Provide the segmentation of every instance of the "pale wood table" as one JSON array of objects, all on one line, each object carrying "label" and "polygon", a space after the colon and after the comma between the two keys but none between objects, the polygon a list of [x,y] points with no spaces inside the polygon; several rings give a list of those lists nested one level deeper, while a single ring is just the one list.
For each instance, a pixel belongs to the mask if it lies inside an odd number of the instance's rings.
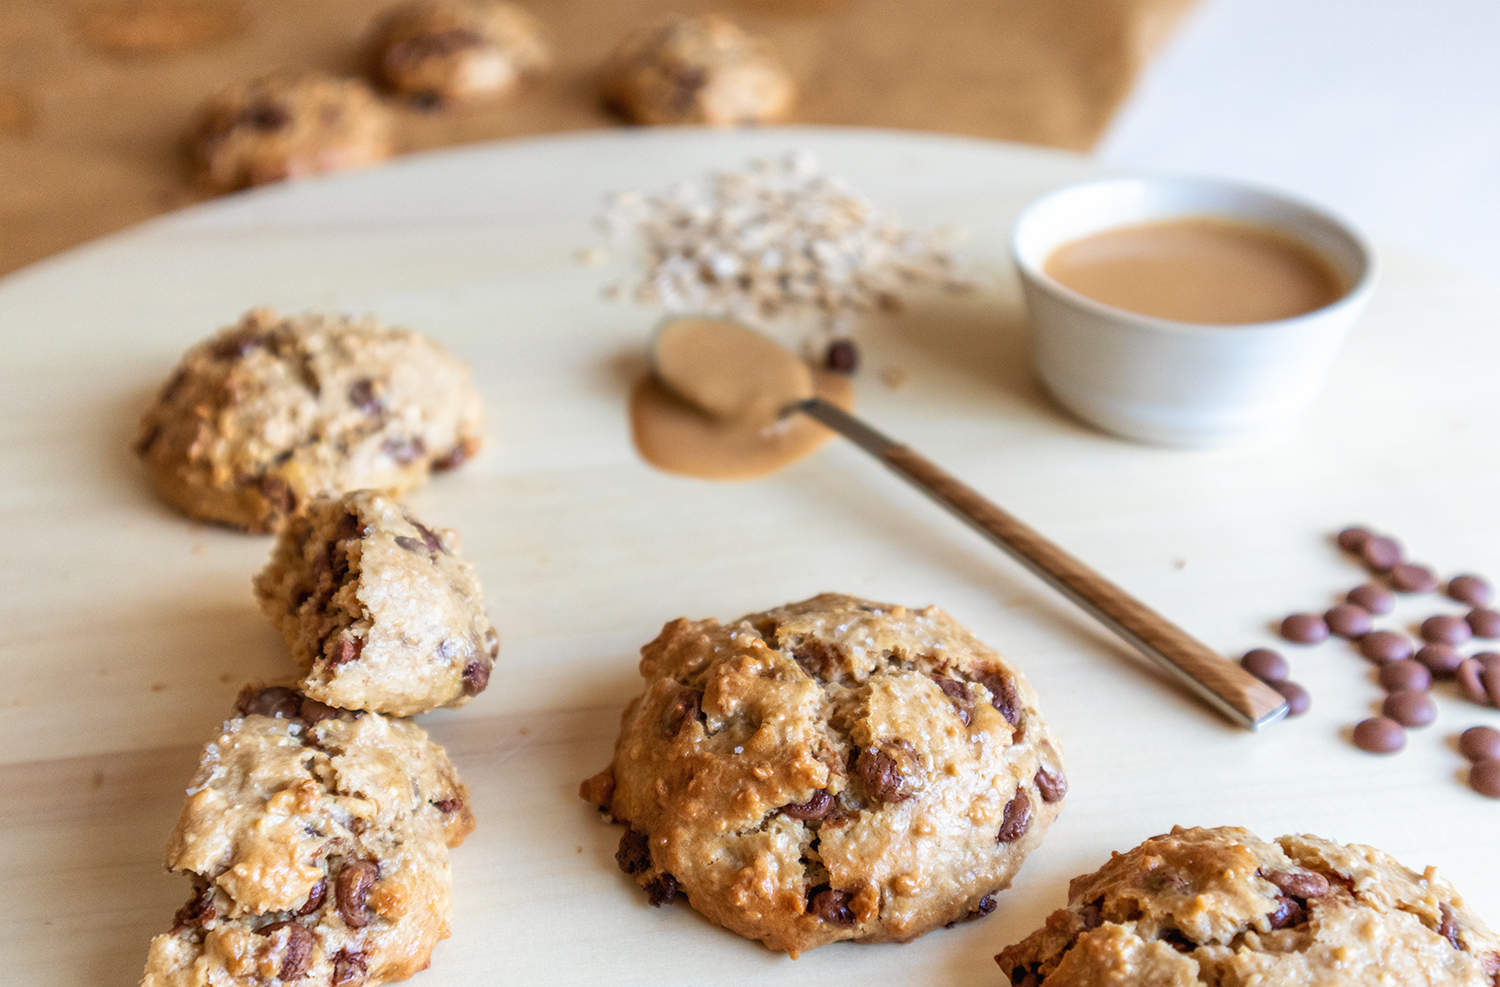
[{"label": "pale wood table", "polygon": [[[1295,674],[1315,697],[1311,714],[1256,734],[1234,729],[1166,682],[1022,570],[852,447],[836,445],[763,482],[718,484],[666,476],[642,464],[629,445],[623,404],[656,312],[600,296],[630,266],[588,267],[576,260],[605,191],[647,189],[806,145],[911,226],[958,221],[971,231],[970,260],[990,284],[973,295],[930,297],[864,328],[860,413],[944,465],[1211,645],[1231,653],[1272,642],[1269,624],[1291,610],[1323,607],[1361,576],[1326,540],[1351,519],[1387,528],[1440,570],[1500,573],[1497,292],[1400,256],[1384,256],[1383,286],[1339,361],[1328,392],[1296,434],[1255,449],[1178,453],[1116,441],[1065,419],[1033,383],[1005,242],[1022,202],[1093,167],[1072,155],[955,138],[809,130],[742,134],[630,133],[521,142],[409,159],[389,169],[234,198],[147,225],[0,281],[0,558],[0,947],[6,984],[66,987],[133,983],[147,945],[189,893],[187,880],[160,872],[161,850],[195,760],[244,680],[287,671],[290,659],[249,593],[270,541],[188,522],[153,499],[128,449],[137,416],[184,347],[254,304],[367,311],[433,334],[474,364],[491,415],[486,452],[412,498],[419,516],[459,529],[505,643],[489,692],[461,711],[423,717],[472,785],[479,830],[454,855],[456,921],[420,984],[1000,984],[991,956],[1064,902],[1068,878],[1174,824],[1245,824],[1267,837],[1301,831],[1380,846],[1414,867],[1437,864],[1492,922],[1500,922],[1499,804],[1466,790],[1451,735],[1500,715],[1443,695],[1440,719],[1393,759],[1359,753],[1340,736],[1379,696],[1366,664],[1340,643],[1292,652]],[[636,649],[676,615],[730,617],[829,589],[946,608],[1025,669],[1065,750],[1072,788],[1059,821],[990,918],[900,946],[829,946],[793,962],[707,924],[686,908],[652,910],[611,859],[619,836],[575,796],[579,780],[606,764],[623,705],[637,689]],[[904,390],[881,386],[886,365],[910,375]],[[1401,611],[1406,621],[1443,607],[1432,598]]]}]

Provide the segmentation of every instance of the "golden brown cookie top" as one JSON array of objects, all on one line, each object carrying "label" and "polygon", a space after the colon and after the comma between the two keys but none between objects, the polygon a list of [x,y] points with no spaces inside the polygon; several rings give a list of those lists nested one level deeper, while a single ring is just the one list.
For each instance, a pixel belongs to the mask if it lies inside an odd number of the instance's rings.
[{"label": "golden brown cookie top", "polygon": [[1032,691],[1016,670],[936,607],[919,610],[828,594],[731,622],[674,620],[641,653],[645,692],[628,707],[612,766],[584,784],[583,793],[628,826],[618,859],[659,905],[681,893],[711,921],[794,954],[831,941],[907,941],[943,924],[987,913],[1058,811],[1066,786],[1060,755],[1041,720]]},{"label": "golden brown cookie top", "polygon": [[1177,829],[1113,858],[1096,872],[1076,878],[1069,887],[1069,906],[1050,915],[1044,927],[995,958],[1017,987],[1069,987],[1107,981],[1122,986],[1275,983],[1279,985],[1451,984],[1489,987],[1500,971],[1500,942],[1431,868],[1419,876],[1375,848],[1339,844],[1313,836],[1286,836],[1271,844],[1238,827]]}]

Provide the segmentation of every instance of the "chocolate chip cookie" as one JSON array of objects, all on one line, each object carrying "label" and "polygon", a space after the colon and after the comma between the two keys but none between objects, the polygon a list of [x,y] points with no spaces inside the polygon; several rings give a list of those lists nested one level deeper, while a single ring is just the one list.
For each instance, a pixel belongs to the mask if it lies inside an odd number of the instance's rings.
[{"label": "chocolate chip cookie", "polygon": [[633,122],[648,124],[676,124],[699,123],[722,126],[774,122],[785,118],[795,97],[795,84],[767,41],[747,34],[734,22],[720,15],[677,18],[647,29],[627,39],[611,57],[604,74],[604,98]]},{"label": "chocolate chip cookie", "polygon": [[167,933],[152,939],[142,987],[258,987],[263,984],[374,985],[403,979],[426,967],[434,944],[447,937],[451,909],[448,852],[474,828],[466,791],[444,751],[412,723],[375,714],[338,711],[282,687],[251,687],[241,694],[236,715],[206,748],[166,854],[168,869],[192,874],[195,889]]},{"label": "chocolate chip cookie", "polygon": [[210,192],[226,192],[270,182],[362,167],[386,159],[395,151],[391,116],[365,82],[318,73],[301,75],[269,75],[230,86],[204,102],[188,137],[188,150],[195,179]]},{"label": "chocolate chip cookie", "polygon": [[279,534],[270,562],[253,583],[262,610],[281,631],[304,675],[297,688],[308,697],[335,707],[406,716],[443,706],[460,706],[487,686],[499,638],[484,613],[480,586],[473,567],[459,556],[456,532],[426,527],[396,500],[370,490],[316,500]]},{"label": "chocolate chip cookie", "polygon": [[645,693],[629,703],[611,767],[584,783],[580,793],[626,826],[616,859],[658,906],[681,896],[713,922],[793,956],[824,943],[908,941],[944,924],[987,914],[1058,812],[1067,787],[1061,757],[1038,712],[1034,692],[1012,666],[935,606],[919,610],[828,594],[728,623],[677,619],[641,651]]},{"label": "chocolate chip cookie", "polygon": [[1128,987],[1276,984],[1280,987],[1363,987],[1374,984],[1488,987],[1500,982],[1500,940],[1467,908],[1453,887],[1430,868],[1418,875],[1372,847],[1340,844],[1314,836],[1284,836],[1269,844],[1241,827],[1178,829],[1114,857],[1098,871],[1071,881],[1068,907],[1054,912],[1041,929],[995,957],[1015,987],[1089,987],[1103,983]]},{"label": "chocolate chip cookie", "polygon": [[538,21],[518,5],[492,0],[415,0],[399,5],[384,16],[375,30],[372,58],[375,77],[392,90],[425,103],[440,104],[482,101],[507,96],[525,78],[549,67],[552,56]]},{"label": "chocolate chip cookie", "polygon": [[436,342],[413,332],[386,327],[373,319],[314,314],[287,317],[259,308],[188,351],[144,416],[136,448],[158,493],[191,516],[258,532],[277,531],[317,496],[370,487],[398,493],[424,483],[431,471],[453,468],[478,450],[482,408],[468,369]]}]

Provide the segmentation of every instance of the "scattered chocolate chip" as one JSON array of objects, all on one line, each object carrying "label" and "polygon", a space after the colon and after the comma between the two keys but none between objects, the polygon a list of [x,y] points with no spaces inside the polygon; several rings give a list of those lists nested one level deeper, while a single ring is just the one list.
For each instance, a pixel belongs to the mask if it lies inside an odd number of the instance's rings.
[{"label": "scattered chocolate chip", "polygon": [[434,801],[431,803],[438,811],[444,814],[448,814],[458,811],[463,805],[463,800],[458,797],[453,797]]},{"label": "scattered chocolate chip", "polygon": [[825,789],[819,789],[814,791],[809,799],[803,803],[792,803],[782,806],[780,811],[791,818],[801,820],[822,820],[830,814],[834,807],[834,799]]},{"label": "scattered chocolate chip", "polygon": [[467,440],[455,446],[432,462],[432,467],[435,472],[442,472],[454,469],[461,465],[473,456],[480,446],[476,440]]},{"label": "scattered chocolate chip", "polygon": [[1031,823],[1032,815],[1030,799],[1025,791],[1018,791],[1005,807],[1001,826],[996,838],[997,843],[1008,843],[1016,841],[1026,834]]},{"label": "scattered chocolate chip", "polygon": [[1352,603],[1342,603],[1331,608],[1324,616],[1324,620],[1330,632],[1345,639],[1357,639],[1373,629],[1373,617],[1369,611]]},{"label": "scattered chocolate chip", "polygon": [[1375,615],[1386,615],[1394,609],[1394,595],[1382,584],[1375,582],[1367,582],[1352,589],[1346,596],[1346,601],[1360,607]]},{"label": "scattered chocolate chip", "polygon": [[976,681],[986,687],[991,693],[991,703],[1013,727],[1019,724],[1021,703],[1014,683],[1009,677],[999,672],[988,672],[977,677]]},{"label": "scattered chocolate chip", "polygon": [[1472,637],[1472,630],[1464,619],[1450,615],[1434,615],[1424,620],[1420,626],[1420,635],[1426,641],[1457,646],[1466,642]]},{"label": "scattered chocolate chip", "polygon": [[1395,753],[1404,748],[1406,742],[1405,731],[1399,723],[1385,716],[1377,716],[1362,721],[1353,728],[1353,742],[1360,748],[1371,753]]},{"label": "scattered chocolate chip", "polygon": [[346,925],[352,928],[361,928],[368,924],[369,918],[366,908],[366,898],[379,873],[378,865],[368,860],[347,861],[338,873],[335,884],[335,901],[338,913]]},{"label": "scattered chocolate chip", "polygon": [[897,763],[890,755],[877,748],[866,748],[860,750],[855,763],[855,771],[869,796],[882,804],[904,800],[901,790],[903,778]]},{"label": "scattered chocolate chip", "polygon": [[1328,637],[1329,629],[1322,617],[1314,614],[1293,614],[1283,620],[1280,627],[1280,632],[1283,638],[1294,643],[1307,644],[1314,644],[1322,642]]},{"label": "scattered chocolate chip", "polygon": [[698,721],[702,716],[702,704],[703,693],[695,689],[684,687],[679,690],[673,703],[668,707],[664,726],[665,734],[668,738],[677,736],[689,723]]},{"label": "scattered chocolate chip", "polygon": [[1362,526],[1351,526],[1340,531],[1336,537],[1336,541],[1339,547],[1345,551],[1357,554],[1361,552],[1370,539],[1374,537],[1374,533]]},{"label": "scattered chocolate chip", "polygon": [[335,644],[330,655],[330,663],[336,667],[355,661],[360,657],[364,644],[363,639],[355,637],[341,637]]},{"label": "scattered chocolate chip", "polygon": [[1296,717],[1306,713],[1310,707],[1310,694],[1301,686],[1293,681],[1287,681],[1267,683],[1286,700],[1288,707],[1287,718]]},{"label": "scattered chocolate chip", "polygon": [[1392,588],[1402,593],[1421,593],[1430,592],[1438,588],[1439,581],[1435,573],[1428,567],[1410,563],[1399,563],[1391,568],[1388,575]]},{"label": "scattered chocolate chip", "polygon": [[965,726],[969,725],[971,718],[972,696],[964,684],[954,679],[938,675],[932,675],[933,679],[946,696],[951,700],[958,717]]},{"label": "scattered chocolate chip", "polygon": [[1437,710],[1433,701],[1425,691],[1414,689],[1404,689],[1391,692],[1382,705],[1382,714],[1406,727],[1421,727],[1429,725],[1436,719]]},{"label": "scattered chocolate chip", "polygon": [[291,920],[283,920],[266,925],[255,931],[258,935],[270,937],[280,930],[286,930],[286,951],[278,974],[279,980],[292,981],[300,978],[306,973],[314,951],[315,945],[313,934],[299,923]]},{"label": "scattered chocolate chip", "polygon": [[1068,789],[1067,779],[1061,771],[1053,772],[1042,766],[1035,774],[1034,782],[1044,802],[1050,804],[1058,802],[1065,797]]},{"label": "scattered chocolate chip", "polygon": [[1491,639],[1500,638],[1500,612],[1482,607],[1478,607],[1471,611],[1465,618],[1471,629],[1474,637],[1485,639]]},{"label": "scattered chocolate chip", "polygon": [[1439,643],[1428,643],[1417,651],[1414,658],[1428,669],[1434,679],[1444,679],[1452,676],[1463,657],[1457,649],[1450,645]]},{"label": "scattered chocolate chip", "polygon": [[211,350],[211,355],[217,359],[229,361],[241,359],[253,349],[263,346],[268,342],[267,337],[252,329],[241,329],[215,343]]},{"label": "scattered chocolate chip", "polygon": [[478,659],[471,659],[465,664],[462,675],[462,688],[464,695],[475,696],[484,691],[490,679],[492,669],[489,664]]},{"label": "scattered chocolate chip", "polygon": [[1452,599],[1476,607],[1484,607],[1494,599],[1494,587],[1480,575],[1464,574],[1452,577],[1445,588],[1445,593]]},{"label": "scattered chocolate chip", "polygon": [[1178,929],[1169,927],[1161,930],[1157,936],[1157,941],[1166,943],[1180,953],[1190,953],[1197,949],[1199,945]]},{"label": "scattered chocolate chip", "polygon": [[1453,673],[1462,694],[1472,702],[1482,705],[1489,705],[1489,698],[1485,684],[1481,677],[1484,668],[1479,661],[1472,657],[1461,661]]},{"label": "scattered chocolate chip", "polygon": [[171,931],[175,933],[187,928],[199,928],[216,917],[216,907],[214,903],[214,891],[212,886],[205,884],[195,890],[194,896],[175,913]]},{"label": "scattered chocolate chip", "polygon": [[1465,731],[1460,735],[1458,746],[1461,754],[1471,761],[1500,759],[1500,730],[1485,726],[1475,726]]},{"label": "scattered chocolate chip", "polygon": [[859,360],[858,349],[851,340],[841,339],[833,342],[828,346],[825,356],[825,366],[827,370],[837,373],[846,374],[851,374],[856,371]]},{"label": "scattered chocolate chip", "polygon": [[1284,895],[1302,899],[1321,897],[1329,892],[1330,886],[1328,879],[1320,873],[1308,871],[1274,871],[1260,875],[1278,887]]},{"label": "scattered chocolate chip", "polygon": [[980,917],[986,916],[993,912],[996,906],[992,893],[982,896],[971,914]]},{"label": "scattered chocolate chip", "polygon": [[1264,682],[1271,683],[1284,681],[1288,678],[1290,670],[1287,661],[1278,653],[1268,648],[1258,648],[1247,651],[1240,661],[1241,666],[1248,672]]},{"label": "scattered chocolate chip", "polygon": [[412,437],[404,439],[389,439],[382,444],[382,451],[388,455],[398,464],[403,466],[411,464],[421,459],[425,453],[425,444],[420,437]]},{"label": "scattered chocolate chip", "polygon": [[1500,798],[1500,759],[1485,759],[1474,764],[1470,769],[1469,781],[1471,788],[1479,794],[1492,798]]},{"label": "scattered chocolate chip", "polygon": [[419,533],[429,552],[447,554],[447,550],[444,546],[441,539],[435,531],[415,520],[408,517],[406,519]]},{"label": "scattered chocolate chip", "polygon": [[1363,561],[1372,569],[1383,572],[1391,569],[1402,561],[1403,553],[1400,543],[1386,536],[1372,536],[1366,540],[1359,553]]},{"label": "scattered chocolate chip", "polygon": [[1433,674],[1429,668],[1421,662],[1419,653],[1418,660],[1406,659],[1385,664],[1379,669],[1378,680],[1382,688],[1392,693],[1403,690],[1426,690],[1432,685]]},{"label": "scattered chocolate chip", "polygon": [[397,545],[405,550],[416,554],[427,555],[428,551],[424,542],[417,538],[406,536],[397,536],[393,539]]},{"label": "scattered chocolate chip", "polygon": [[240,693],[235,707],[242,716],[259,715],[285,719],[297,719],[300,711],[301,698],[296,692],[289,688],[276,686],[259,689],[248,687]]},{"label": "scattered chocolate chip", "polygon": [[661,907],[675,901],[678,893],[678,882],[671,873],[662,872],[645,886],[649,903],[654,907]]},{"label": "scattered chocolate chip", "polygon": [[332,980],[333,987],[341,987],[346,984],[363,979],[366,973],[366,958],[364,952],[353,950],[342,950],[334,956],[334,970]]},{"label": "scattered chocolate chip", "polygon": [[1277,907],[1267,916],[1271,929],[1276,930],[1294,927],[1302,924],[1306,919],[1306,911],[1303,905],[1292,898],[1284,895],[1278,895],[1277,900]]},{"label": "scattered chocolate chip", "polygon": [[1461,949],[1459,937],[1459,924],[1456,915],[1450,906],[1445,903],[1439,903],[1440,921],[1437,929],[1437,933],[1447,939],[1454,949]]},{"label": "scattered chocolate chip", "polygon": [[303,905],[294,913],[299,916],[305,916],[317,911],[322,905],[326,896],[327,888],[327,883],[325,879],[319,879],[308,892],[307,898]]},{"label": "scattered chocolate chip", "polygon": [[300,703],[298,717],[310,726],[327,719],[336,718],[341,714],[341,710],[318,701],[303,697]]},{"label": "scattered chocolate chip", "polygon": [[1367,658],[1378,663],[1397,661],[1412,657],[1414,650],[1409,639],[1397,632],[1386,630],[1377,630],[1364,635],[1359,642],[1359,651]]},{"label": "scattered chocolate chip", "polygon": [[854,896],[848,892],[836,890],[825,884],[808,890],[807,913],[825,922],[843,926],[852,926],[858,920],[850,907]]},{"label": "scattered chocolate chip", "polygon": [[628,827],[620,840],[615,856],[616,861],[621,870],[628,875],[639,874],[649,869],[652,863],[647,835]]},{"label": "scattered chocolate chip", "polygon": [[366,415],[377,415],[384,411],[384,406],[377,396],[374,383],[371,379],[366,378],[358,380],[349,387],[348,396],[350,403]]}]

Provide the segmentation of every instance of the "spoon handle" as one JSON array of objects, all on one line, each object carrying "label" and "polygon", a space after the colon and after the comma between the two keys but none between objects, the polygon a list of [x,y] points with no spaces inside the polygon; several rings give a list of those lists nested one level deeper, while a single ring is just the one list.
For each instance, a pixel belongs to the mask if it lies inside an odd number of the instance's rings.
[{"label": "spoon handle", "polygon": [[1280,719],[1288,712],[1286,702],[1278,692],[1215,652],[1036,531],[912,449],[886,437],[843,410],[817,397],[797,404],[795,408],[856,443],[991,540],[1004,551],[1077,604],[1237,724],[1256,730]]}]

